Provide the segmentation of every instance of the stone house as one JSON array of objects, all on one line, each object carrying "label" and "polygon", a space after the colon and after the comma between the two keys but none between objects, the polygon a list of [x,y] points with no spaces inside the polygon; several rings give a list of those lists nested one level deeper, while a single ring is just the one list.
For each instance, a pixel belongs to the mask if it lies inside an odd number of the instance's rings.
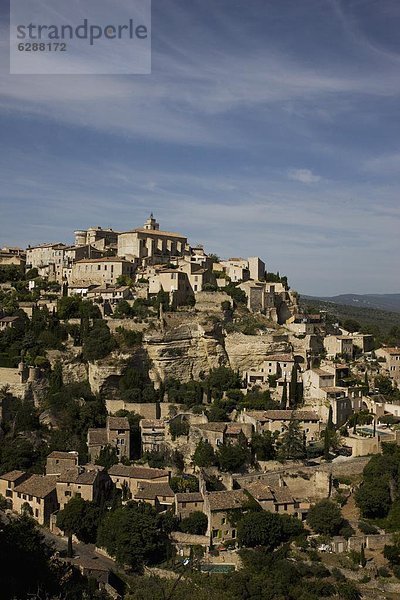
[{"label": "stone house", "polygon": [[206,492],[204,495],[204,512],[208,518],[208,525],[207,534],[211,544],[221,544],[224,542],[235,542],[237,535],[236,527],[231,523],[229,518],[231,511],[243,511],[248,503],[250,498],[242,488],[238,490],[229,490],[213,492]]},{"label": "stone house", "polygon": [[0,318],[0,332],[10,328],[13,328],[20,321],[20,317],[16,316],[5,316]]},{"label": "stone house", "polygon": [[58,510],[58,506],[56,488],[56,476],[32,475],[14,487],[12,500],[14,512],[21,514],[24,510],[27,503],[29,506],[32,517],[41,525],[49,525],[51,514]]},{"label": "stone house", "polygon": [[310,502],[306,499],[301,499],[295,498],[289,487],[285,486],[280,477],[277,485],[271,486],[264,482],[260,481],[255,481],[245,485],[245,488],[264,510],[281,514],[286,514],[298,517],[299,519],[304,520],[310,507]]},{"label": "stone house", "polygon": [[87,296],[88,299],[101,299],[112,303],[116,303],[122,300],[127,299],[131,297],[131,291],[129,286],[118,286],[106,285],[104,286],[99,286],[89,290],[88,289]]},{"label": "stone house", "polygon": [[0,495],[2,496],[12,505],[13,494],[15,487],[24,481],[29,477],[29,474],[19,470],[14,470],[4,474],[0,476]]},{"label": "stone house", "polygon": [[103,258],[83,259],[73,264],[71,272],[71,276],[67,283],[76,284],[82,284],[102,286],[110,285],[115,286],[119,277],[122,276],[133,277],[135,272],[136,267],[134,263],[128,261],[117,257],[108,256]]},{"label": "stone house", "polygon": [[56,482],[57,499],[61,511],[72,497],[80,497],[86,501],[99,502],[102,495],[106,493],[109,478],[102,467],[98,465],[87,465],[79,467],[75,467],[63,472],[58,478]]},{"label": "stone house", "polygon": [[291,381],[292,368],[295,363],[293,354],[284,353],[267,356],[258,368],[252,369],[244,372],[244,377],[247,387],[251,387],[255,385],[268,385],[270,376],[276,376],[283,380],[286,378],[287,383]]},{"label": "stone house", "polygon": [[174,506],[175,500],[175,495],[168,483],[160,483],[152,482],[150,483],[140,483],[134,496],[134,500],[143,501],[150,504],[160,511],[167,510]]},{"label": "stone house", "polygon": [[394,382],[400,384],[400,348],[396,347],[383,347],[376,350],[376,356],[384,359],[385,363],[385,367],[388,375]]},{"label": "stone house", "polygon": [[189,297],[193,296],[193,292],[189,280],[187,273],[180,271],[177,269],[158,269],[154,275],[150,276],[149,281],[149,295],[154,295],[162,290],[170,295],[170,304],[175,307],[186,303]]},{"label": "stone house", "polygon": [[46,463],[46,475],[55,475],[59,476],[69,470],[78,466],[79,458],[78,452],[74,451],[69,452],[59,451],[53,451],[47,456]]},{"label": "stone house", "polygon": [[159,419],[141,419],[139,426],[140,426],[141,438],[142,453],[151,452],[157,452],[163,449],[165,445],[166,426],[164,421]]},{"label": "stone house", "polygon": [[43,269],[47,269],[49,265],[54,264],[57,262],[62,262],[64,248],[66,248],[65,244],[59,243],[51,243],[49,244],[43,244],[27,248],[26,253],[26,266],[27,270],[32,268]]},{"label": "stone house", "polygon": [[353,339],[351,336],[341,335],[328,335],[324,337],[323,343],[328,357],[334,358],[338,355],[346,356],[351,358],[353,355]]},{"label": "stone house", "polygon": [[169,483],[170,473],[166,470],[116,464],[107,471],[114,485],[119,489],[123,489],[126,484],[133,498],[135,496],[139,488],[148,483]]},{"label": "stone house", "polygon": [[209,443],[215,451],[220,446],[226,443],[230,443],[237,444],[241,440],[248,442],[251,437],[252,429],[251,425],[245,423],[219,422],[210,422],[202,424],[194,424],[190,425],[189,436],[189,440],[194,449],[201,440]]},{"label": "stone house", "polygon": [[304,399],[323,399],[324,397],[323,389],[335,387],[335,374],[326,370],[318,368],[316,368],[306,370],[302,374]]},{"label": "stone house", "polygon": [[100,451],[108,445],[115,448],[119,460],[123,457],[130,458],[130,427],[128,419],[125,417],[107,416],[106,427],[97,429],[91,428],[88,431],[87,441],[90,460],[93,464],[99,455]]},{"label": "stone house", "polygon": [[199,492],[186,492],[182,493],[175,493],[175,512],[178,517],[182,519],[188,517],[191,513],[196,512],[203,512],[204,506],[204,502],[203,495]]},{"label": "stone house", "polygon": [[239,416],[239,420],[252,425],[257,433],[262,433],[266,431],[283,433],[286,431],[292,418],[299,422],[301,430],[305,433],[307,443],[318,440],[320,435],[321,419],[314,411],[306,410],[279,410],[251,411],[243,410]]}]

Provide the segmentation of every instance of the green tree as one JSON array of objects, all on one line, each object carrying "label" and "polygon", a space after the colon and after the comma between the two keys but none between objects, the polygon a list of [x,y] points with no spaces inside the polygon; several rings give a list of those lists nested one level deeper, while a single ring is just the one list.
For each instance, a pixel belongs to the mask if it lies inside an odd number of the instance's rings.
[{"label": "green tree", "polygon": [[339,506],[335,503],[329,500],[321,500],[312,507],[308,513],[307,520],[308,525],[317,533],[331,535],[337,535],[343,524],[343,518]]},{"label": "green tree", "polygon": [[269,460],[273,460],[276,456],[275,439],[272,433],[268,431],[266,431],[260,434],[254,433],[251,440],[251,449],[256,459],[264,461]]},{"label": "green tree", "polygon": [[94,543],[96,540],[98,527],[100,519],[100,509],[95,503],[86,501],[79,497],[73,497],[57,515],[57,526],[69,535],[75,534],[79,540],[85,543]]},{"label": "green tree", "polygon": [[280,515],[266,511],[256,511],[245,514],[238,524],[238,530],[237,532],[239,544],[246,547],[264,546],[269,551],[273,550],[283,543],[294,537],[301,535],[304,530],[302,523],[294,517],[285,516],[285,519]]},{"label": "green tree", "polygon": [[329,406],[328,420],[324,434],[324,456],[325,460],[329,460],[329,452],[331,447],[331,443],[332,433],[334,431],[333,422],[333,411],[332,406]]},{"label": "green tree", "polygon": [[105,357],[116,348],[117,344],[106,323],[102,319],[95,322],[93,327],[84,340],[83,349],[83,354],[85,359],[90,362],[101,359]]},{"label": "green tree", "polygon": [[199,482],[196,476],[184,475],[180,476],[171,477],[169,484],[171,488],[175,493],[194,492],[199,492]]},{"label": "green tree", "polygon": [[196,466],[201,467],[209,467],[215,464],[216,459],[214,451],[211,445],[207,441],[200,440],[195,450],[193,457],[193,462]]},{"label": "green tree", "polygon": [[291,418],[286,430],[283,434],[281,440],[281,445],[278,453],[280,457],[285,460],[289,459],[293,459],[297,460],[306,457],[306,451],[304,445],[304,437],[298,420],[292,412]]},{"label": "green tree", "polygon": [[216,458],[219,466],[222,471],[231,472],[241,471],[249,460],[249,453],[247,449],[240,445],[228,444],[222,444],[217,451]]},{"label": "green tree", "polygon": [[286,410],[287,408],[288,397],[287,386],[287,380],[285,375],[284,382],[282,389],[282,395],[280,404],[280,408],[283,410]]},{"label": "green tree", "polygon": [[118,456],[116,450],[116,448],[110,445],[107,445],[103,448],[101,448],[99,455],[96,460],[96,464],[105,467],[105,469],[109,469],[113,465],[118,463]]},{"label": "green tree", "polygon": [[206,533],[208,525],[208,518],[204,513],[199,511],[195,511],[181,521],[180,526],[181,531],[185,533],[196,535],[203,535]]},{"label": "green tree", "polygon": [[168,540],[166,535],[159,526],[159,516],[154,508],[145,503],[137,504],[130,501],[127,505],[107,514],[100,525],[98,533],[98,544],[105,549],[121,565],[127,565],[133,572],[142,572],[144,565],[154,565],[165,559],[168,544]]},{"label": "green tree", "polygon": [[355,500],[357,505],[360,509],[362,516],[366,518],[381,518],[386,516],[390,507],[390,493],[387,484],[379,479],[376,481],[365,481],[357,490],[355,494]]}]

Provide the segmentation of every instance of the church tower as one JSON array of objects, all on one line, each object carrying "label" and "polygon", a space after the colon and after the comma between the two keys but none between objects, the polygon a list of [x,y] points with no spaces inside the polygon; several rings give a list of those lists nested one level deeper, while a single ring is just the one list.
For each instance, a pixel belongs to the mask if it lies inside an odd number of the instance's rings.
[{"label": "church tower", "polygon": [[146,221],[144,225],[144,229],[147,230],[159,230],[159,223],[157,223],[153,215],[153,213],[151,213],[149,218]]}]

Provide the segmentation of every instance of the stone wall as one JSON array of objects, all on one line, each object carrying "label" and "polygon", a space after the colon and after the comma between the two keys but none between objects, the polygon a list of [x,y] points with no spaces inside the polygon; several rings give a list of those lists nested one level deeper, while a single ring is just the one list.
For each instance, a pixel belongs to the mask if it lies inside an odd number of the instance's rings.
[{"label": "stone wall", "polygon": [[[107,399],[106,404],[107,412],[110,414],[114,414],[120,410],[126,410],[140,415],[146,419],[157,419],[156,412],[157,403],[132,403],[114,399]],[[161,413],[161,418],[170,418],[171,412],[177,410],[178,412],[182,410],[182,406],[171,403],[163,402],[159,404]]]}]

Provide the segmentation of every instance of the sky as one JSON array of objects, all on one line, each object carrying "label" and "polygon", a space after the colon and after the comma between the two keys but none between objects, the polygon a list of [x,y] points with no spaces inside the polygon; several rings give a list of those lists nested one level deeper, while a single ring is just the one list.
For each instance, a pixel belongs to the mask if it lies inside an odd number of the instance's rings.
[{"label": "sky", "polygon": [[305,294],[400,293],[400,130],[400,1],[387,0],[152,0],[152,73],[148,75],[9,75],[8,1],[0,0],[0,245],[25,245],[53,241],[73,242],[73,230],[98,225],[124,231],[141,226],[152,210],[162,229],[179,232],[222,257],[260,255],[269,270],[287,275],[291,287]]}]

